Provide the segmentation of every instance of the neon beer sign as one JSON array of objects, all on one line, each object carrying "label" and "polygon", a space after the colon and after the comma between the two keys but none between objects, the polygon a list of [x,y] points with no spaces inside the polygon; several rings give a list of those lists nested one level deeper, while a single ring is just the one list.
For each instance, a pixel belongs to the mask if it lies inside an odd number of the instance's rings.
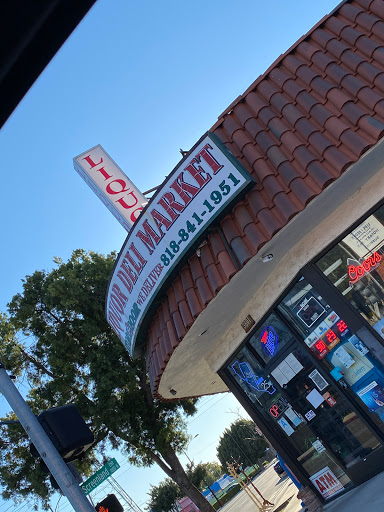
[{"label": "neon beer sign", "polygon": [[278,349],[278,336],[274,328],[270,326],[264,328],[260,337],[261,347],[264,353],[268,357],[273,357]]},{"label": "neon beer sign", "polygon": [[347,258],[348,268],[348,275],[350,279],[349,283],[354,284],[367,274],[374,270],[377,266],[382,260],[382,256],[377,252],[375,253],[364,260],[359,262],[353,259]]}]

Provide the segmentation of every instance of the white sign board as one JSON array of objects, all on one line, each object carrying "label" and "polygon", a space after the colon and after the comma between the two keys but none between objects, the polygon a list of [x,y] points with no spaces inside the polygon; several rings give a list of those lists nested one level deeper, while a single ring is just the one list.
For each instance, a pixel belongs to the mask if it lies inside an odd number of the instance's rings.
[{"label": "white sign board", "polygon": [[100,145],[98,145],[73,159],[75,169],[84,180],[125,229],[129,232],[132,226],[137,219],[143,209],[143,204],[148,201]]},{"label": "white sign board", "polygon": [[251,176],[244,170],[215,135],[209,134],[201,139],[191,151],[172,172],[157,191],[130,232],[117,259],[109,284],[106,301],[106,318],[129,352],[133,356],[138,332],[147,311],[165,281],[175,267],[198,240],[207,228],[252,180]]},{"label": "white sign board", "polygon": [[364,258],[371,253],[375,252],[384,245],[384,226],[373,214],[342,240],[360,257]]},{"label": "white sign board", "polygon": [[341,483],[330,469],[329,467],[325,467],[325,468],[310,477],[310,479],[315,487],[316,487],[325,499],[340,492],[344,489],[343,485]]}]

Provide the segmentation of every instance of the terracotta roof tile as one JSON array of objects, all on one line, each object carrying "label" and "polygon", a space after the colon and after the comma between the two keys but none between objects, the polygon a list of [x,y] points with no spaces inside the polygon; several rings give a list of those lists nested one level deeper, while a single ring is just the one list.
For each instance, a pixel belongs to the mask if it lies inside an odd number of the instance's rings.
[{"label": "terracotta roof tile", "polygon": [[281,229],[281,225],[283,217],[279,214],[278,216],[276,213],[276,209],[270,209],[264,208],[259,211],[257,216],[260,224],[263,228],[267,234],[267,240],[271,238],[276,233]]},{"label": "terracotta roof tile", "polygon": [[303,91],[297,95],[297,102],[298,104],[303,110],[304,111],[309,114],[311,110],[311,109],[314,105],[318,104],[318,100],[312,95],[306,91]]},{"label": "terracotta roof tile", "polygon": [[283,181],[288,188],[291,182],[291,181],[297,178],[301,175],[298,171],[291,163],[287,162],[283,164],[282,164],[280,168],[279,169],[279,173]]},{"label": "terracotta roof tile", "polygon": [[356,20],[357,24],[359,25],[368,32],[372,32],[381,37],[383,35],[380,28],[380,33],[376,34],[378,33],[375,32],[382,22],[378,17],[361,10]]},{"label": "terracotta roof tile", "polygon": [[353,23],[357,20],[356,19],[359,15],[360,14],[366,12],[361,8],[357,6],[350,4],[345,4],[340,7],[340,14],[349,20]]},{"label": "terracotta roof tile", "polygon": [[306,181],[300,178],[295,178],[290,184],[290,188],[294,193],[296,197],[300,198],[300,201],[305,205],[312,199],[320,193],[322,189],[318,188],[316,189],[309,186]]},{"label": "terracotta roof tile", "polygon": [[341,56],[341,60],[342,64],[346,65],[348,68],[354,72],[357,72],[359,65],[366,62],[363,58],[356,53],[351,50],[348,49],[348,50],[344,52]]},{"label": "terracotta roof tile", "polygon": [[295,127],[297,131],[305,141],[309,141],[308,140],[311,134],[318,132],[318,128],[306,118],[302,118],[296,123]]},{"label": "terracotta roof tile", "polygon": [[271,146],[266,153],[269,161],[270,161],[274,168],[277,169],[282,163],[287,161],[288,160],[287,156],[285,156],[284,152],[283,154],[279,147],[275,146]]},{"label": "terracotta roof tile", "polygon": [[327,46],[327,50],[334,56],[338,59],[341,59],[343,53],[351,49],[348,46],[341,42],[335,39],[334,39],[329,42]]},{"label": "terracotta roof tile", "polygon": [[271,98],[271,104],[276,111],[280,114],[285,106],[292,103],[289,98],[280,93],[275,93]]},{"label": "terracotta roof tile", "polygon": [[384,135],[384,2],[380,0],[348,0],[314,28],[275,63],[226,109],[212,129],[220,139],[256,180],[255,185],[220,223],[221,230],[214,229],[208,233],[206,243],[200,247],[201,258],[193,254],[167,291],[149,328],[146,361],[152,389],[156,397],[159,380],[170,354],[180,342],[193,322],[220,290],[250,258],[255,257],[264,245],[316,196]]},{"label": "terracotta roof tile", "polygon": [[264,129],[260,123],[253,118],[247,121],[245,126],[249,134],[255,139],[258,134],[263,131],[264,131]]},{"label": "terracotta roof tile", "polygon": [[[369,7],[372,13],[376,14],[379,18],[384,19],[384,5],[382,1],[383,0],[375,0],[372,2],[370,2]],[[357,4],[364,8],[368,8],[365,6],[365,2],[364,2],[357,0]]]},{"label": "terracotta roof tile", "polygon": [[373,57],[374,52],[375,53],[375,57],[380,63],[384,63],[384,57],[382,54],[382,45],[377,42],[367,37],[361,36],[357,40],[356,47],[369,58]]},{"label": "terracotta roof tile", "polygon": [[285,193],[283,192],[278,194],[274,197],[274,201],[280,213],[286,222],[287,222],[300,211],[302,210],[305,204],[306,200],[306,196],[303,198],[294,196],[292,193]]},{"label": "terracotta roof tile", "polygon": [[352,163],[349,157],[344,153],[335,147],[331,146],[325,150],[323,155],[326,160],[340,173],[344,170]]},{"label": "terracotta roof tile", "polygon": [[332,146],[332,142],[329,139],[319,132],[314,132],[309,138],[308,140],[313,150],[315,155],[323,156],[324,152],[328,147]]},{"label": "terracotta roof tile", "polygon": [[318,28],[313,32],[312,37],[315,42],[322,48],[327,48],[328,50],[327,46],[332,42],[336,40],[335,35],[321,28]]},{"label": "terracotta roof tile", "polygon": [[279,94],[280,93],[280,89],[273,84],[270,80],[265,80],[258,85],[258,92],[264,97],[266,101],[270,103],[272,102],[272,98],[275,94]]},{"label": "terracotta roof tile", "polygon": [[345,103],[341,109],[342,114],[355,126],[356,126],[360,118],[364,116],[365,112],[358,107],[351,101]]},{"label": "terracotta roof tile", "polygon": [[292,104],[288,104],[282,109],[282,114],[288,123],[293,127],[295,127],[295,125],[299,119],[305,118],[305,117],[304,113],[303,113]]},{"label": "terracotta roof tile", "polygon": [[[308,166],[311,162],[316,161],[316,157],[313,153],[309,151],[309,149],[304,146],[297,145],[296,149],[293,152],[295,162],[299,165],[296,167],[302,171],[297,173],[302,177],[305,173]],[[280,167],[279,172],[281,173]]]},{"label": "terracotta roof tile", "polygon": [[253,254],[252,253],[247,246],[247,244],[243,241],[241,237],[237,237],[237,238],[232,239],[230,245],[234,252],[236,256],[236,257],[242,266],[250,259]]},{"label": "terracotta roof tile", "polygon": [[355,130],[348,129],[343,132],[340,136],[340,140],[347,146],[351,153],[358,157],[372,144],[367,140],[358,135]]},{"label": "terracotta roof tile", "polygon": [[329,31],[338,36],[340,36],[343,29],[347,27],[348,26],[347,22],[342,20],[338,18],[332,17],[333,18],[329,18],[325,23],[325,26]]}]

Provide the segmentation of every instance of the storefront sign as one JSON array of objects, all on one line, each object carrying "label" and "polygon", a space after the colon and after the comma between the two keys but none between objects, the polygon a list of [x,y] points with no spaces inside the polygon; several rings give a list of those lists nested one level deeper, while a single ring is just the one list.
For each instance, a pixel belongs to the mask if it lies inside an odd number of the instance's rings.
[{"label": "storefront sign", "polygon": [[78,173],[115,217],[125,229],[129,232],[132,226],[137,219],[143,209],[143,204],[147,202],[146,198],[142,195],[138,188],[133,184],[120,168],[100,145],[98,145],[73,159],[75,169]]},{"label": "storefront sign", "polygon": [[267,357],[273,357],[278,349],[278,335],[273,327],[267,326],[262,331],[260,338],[261,346],[264,353]]},{"label": "storefront sign", "polygon": [[350,285],[354,284],[377,267],[382,260],[381,256],[377,251],[375,253],[364,260],[359,262],[359,261],[349,258],[347,259],[348,269],[348,273],[350,280]]},{"label": "storefront sign", "polygon": [[251,177],[228,151],[215,135],[209,134],[201,139],[186,158],[175,168],[155,194],[130,232],[116,262],[108,287],[106,303],[106,318],[131,355],[133,355],[139,329],[147,311],[167,278],[186,254],[195,248],[195,244],[209,226],[252,181]]},{"label": "storefront sign", "polygon": [[329,468],[330,467],[326,467],[314,475],[310,477],[310,479],[314,486],[317,488],[324,498],[328,498],[333,495],[338,493],[344,489],[343,485],[340,482]]},{"label": "storefront sign", "polygon": [[243,381],[253,388],[257,391],[263,393],[265,392],[272,395],[276,392],[276,388],[270,382],[265,380],[263,377],[256,375],[250,367],[247,362],[242,362],[236,361],[231,367],[234,373]]}]

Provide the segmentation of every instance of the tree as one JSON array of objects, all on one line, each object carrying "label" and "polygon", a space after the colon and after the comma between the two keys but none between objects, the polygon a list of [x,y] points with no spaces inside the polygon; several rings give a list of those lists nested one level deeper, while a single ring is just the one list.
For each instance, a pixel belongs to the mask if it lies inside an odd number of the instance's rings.
[{"label": "tree", "polygon": [[194,485],[202,492],[207,486],[209,486],[222,476],[222,469],[219,463],[213,462],[208,462],[206,463],[200,463],[196,465],[192,464],[188,466],[188,470],[187,473]]},{"label": "tree", "polygon": [[[171,401],[162,402],[152,397],[143,359],[131,360],[126,350],[106,322],[104,312],[104,300],[107,284],[115,259],[114,253],[107,256],[76,249],[67,263],[55,258],[56,267],[51,271],[37,271],[23,280],[23,292],[14,296],[8,306],[10,318],[0,317],[0,355],[6,367],[18,375],[26,375],[30,388],[27,399],[35,414],[56,405],[74,403],[86,421],[90,422],[96,438],[96,446],[79,466],[86,475],[104,455],[107,447],[118,448],[125,452],[129,461],[137,466],[150,466],[155,463],[205,512],[212,512],[212,507],[190,481],[177,457],[188,441],[185,418],[196,412],[196,400]],[[35,496],[47,503],[51,491],[43,481],[43,475],[28,452],[28,438],[18,425],[1,427],[0,454],[0,482],[4,489],[2,497],[18,499]],[[28,345],[19,340],[20,335],[27,337]]]},{"label": "tree", "polygon": [[175,503],[177,499],[184,497],[179,487],[172,479],[166,478],[164,481],[160,482],[158,486],[151,486],[150,493],[150,500],[148,503],[147,510],[151,510],[154,512],[178,512],[178,510]]},{"label": "tree", "polygon": [[[176,510],[175,505],[175,500],[183,497],[184,495],[182,491],[173,480],[166,478],[157,486],[151,486],[150,499],[147,509],[156,512],[172,512]],[[220,477],[222,472],[221,467],[217,462],[208,462],[195,465],[193,463],[188,465],[187,474],[193,484],[201,491],[214,482]]]},{"label": "tree", "polygon": [[255,429],[255,424],[250,420],[239,419],[232,423],[229,428],[225,430],[219,441],[217,449],[217,456],[224,470],[227,471],[227,463],[238,461],[246,466],[253,466],[264,453],[268,445],[265,439],[258,434]]}]

